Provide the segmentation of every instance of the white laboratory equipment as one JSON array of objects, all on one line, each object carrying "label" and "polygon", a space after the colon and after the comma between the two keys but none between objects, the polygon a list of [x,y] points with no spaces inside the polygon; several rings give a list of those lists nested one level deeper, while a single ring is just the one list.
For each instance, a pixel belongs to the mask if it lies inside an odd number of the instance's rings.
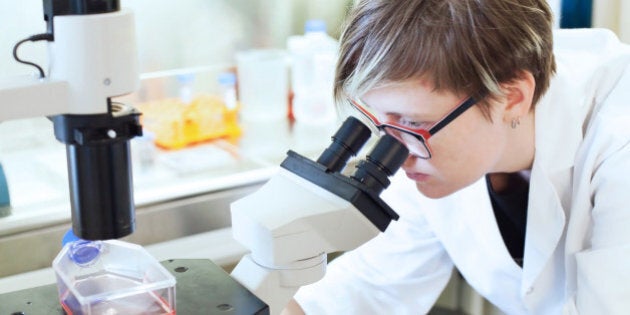
[{"label": "white laboratory equipment", "polygon": [[305,24],[305,31],[303,35],[290,36],[287,40],[287,48],[290,54],[291,66],[291,86],[293,93],[292,112],[296,122],[309,125],[325,124],[335,120],[337,116],[333,96],[334,73],[338,52],[338,42],[326,33],[326,23],[322,20],[308,20]]},{"label": "white laboratory equipment", "polygon": [[[140,293],[158,294],[152,285],[158,283],[167,291],[166,297],[174,296],[174,277],[166,271],[154,278],[159,263],[132,244],[111,240],[131,234],[135,228],[134,200],[129,149],[129,141],[142,133],[138,112],[133,107],[112,101],[112,98],[133,92],[139,85],[138,62],[135,41],[135,28],[133,12],[121,8],[118,0],[83,1],[78,0],[43,0],[43,7],[48,31],[30,37],[17,43],[12,51],[16,61],[33,66],[39,71],[37,76],[8,77],[0,80],[0,97],[4,105],[0,111],[0,121],[41,116],[46,116],[53,122],[55,137],[66,146],[73,232],[91,246],[66,246],[53,264],[59,280],[59,300],[69,314],[93,314],[92,310],[85,312],[85,308],[106,307],[107,312],[125,312],[129,305],[123,309],[108,302],[119,301],[124,288],[132,292],[124,300],[138,306]],[[47,41],[50,68],[47,73],[37,64],[20,59],[18,48],[24,43],[41,40]],[[69,305],[68,301],[78,302],[77,309]],[[91,260],[78,253],[90,253]],[[87,295],[98,300],[86,302]],[[78,251],[69,255],[66,251]],[[113,277],[117,270],[119,277]]]},{"label": "white laboratory equipment", "polygon": [[[119,8],[118,1],[95,1],[88,5],[79,5],[79,1],[65,1],[45,0],[44,5],[44,16],[47,22],[47,32],[30,37],[15,45],[14,54],[17,61],[36,66],[40,72],[38,76],[27,75],[0,79],[0,97],[4,105],[0,111],[0,121],[32,117],[47,116],[53,123],[56,138],[66,145],[73,227],[78,236],[85,239],[108,239],[122,237],[132,233],[134,228],[134,210],[129,151],[129,139],[141,134],[139,112],[127,105],[113,102],[110,98],[134,92],[139,83],[138,63],[135,41],[134,20],[132,11]],[[47,74],[38,65],[20,60],[18,49],[21,44],[37,40],[47,40],[50,69]]]},{"label": "white laboratory equipment", "polygon": [[[315,162],[290,150],[278,173],[257,191],[232,205],[233,236],[251,251],[237,266],[231,276],[217,267],[207,268],[194,262],[175,259],[157,263],[134,245],[112,240],[132,234],[135,227],[134,202],[129,146],[130,139],[142,134],[138,112],[132,107],[112,101],[113,97],[124,95],[135,90],[139,82],[133,13],[121,8],[118,0],[43,0],[48,31],[17,43],[14,56],[20,61],[17,49],[23,42],[43,40],[48,42],[50,68],[47,74],[37,64],[39,75],[0,79],[0,97],[5,105],[0,112],[0,121],[47,115],[53,123],[56,138],[66,145],[73,230],[77,237],[88,242],[65,246],[54,265],[59,279],[58,285],[45,286],[0,295],[0,313],[20,312],[27,306],[34,313],[53,314],[63,304],[77,279],[98,283],[103,273],[138,271],[132,278],[141,289],[158,283],[165,286],[166,297],[172,296],[173,283],[165,272],[156,278],[148,276],[157,264],[169,265],[171,274],[178,273],[176,302],[169,301],[169,307],[176,303],[177,313],[208,314],[233,310],[251,314],[279,313],[300,286],[317,281],[325,273],[326,253],[353,249],[383,231],[399,216],[381,200],[379,195],[389,184],[388,178],[398,169],[409,152],[393,137],[383,136],[366,158],[358,162],[356,171],[349,176],[342,173],[351,156],[356,155],[371,135],[370,130],[356,119],[350,117],[333,137],[332,143]],[[116,298],[105,290],[122,278],[110,277],[111,282],[104,286],[90,287],[98,293],[95,298]],[[110,266],[107,254],[112,254],[120,265]],[[73,294],[79,305],[89,304],[80,301],[76,290]],[[74,249],[88,256],[71,254]],[[180,278],[191,284],[180,286]],[[190,271],[192,265],[201,267]]]},{"label": "white laboratory equipment", "polygon": [[391,221],[398,219],[398,215],[378,196],[389,184],[388,176],[394,175],[409,154],[405,146],[389,135],[382,136],[374,147],[356,167],[356,171],[350,176],[343,175],[342,171],[351,156],[356,154],[369,138],[370,130],[357,119],[350,116],[333,137],[333,142],[315,162],[291,151],[281,165],[281,170],[256,192],[231,204],[233,237],[252,252],[243,258],[232,272],[232,276],[270,306],[271,314],[279,314],[300,286],[316,282],[324,276],[327,262],[327,253],[351,250],[366,242],[385,230]]}]

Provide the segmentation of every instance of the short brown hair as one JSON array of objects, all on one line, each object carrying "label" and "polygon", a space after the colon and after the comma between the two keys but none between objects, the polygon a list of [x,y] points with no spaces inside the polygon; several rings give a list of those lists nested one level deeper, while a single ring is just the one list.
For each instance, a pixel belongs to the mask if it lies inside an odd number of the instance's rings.
[{"label": "short brown hair", "polygon": [[338,103],[344,99],[345,94],[358,96],[379,85],[421,77],[428,77],[436,90],[444,90],[481,97],[487,95],[500,96],[499,84],[509,82],[519,77],[521,71],[526,70],[533,74],[536,84],[533,100],[534,105],[546,91],[555,69],[553,50],[552,27],[553,17],[546,0],[360,0],[351,11],[341,36],[340,58],[337,66],[334,93]]}]

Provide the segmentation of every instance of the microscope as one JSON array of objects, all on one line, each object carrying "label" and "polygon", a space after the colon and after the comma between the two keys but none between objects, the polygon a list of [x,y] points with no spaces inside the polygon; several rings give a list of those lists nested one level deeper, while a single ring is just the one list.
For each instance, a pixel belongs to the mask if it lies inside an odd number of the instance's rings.
[{"label": "microscope", "polygon": [[[231,204],[233,237],[251,250],[229,275],[209,261],[182,261],[175,259],[163,262],[176,277],[177,314],[278,314],[301,286],[317,281],[325,275],[328,253],[354,249],[386,229],[398,216],[378,195],[390,185],[388,177],[396,172],[408,155],[407,148],[392,136],[381,136],[364,159],[356,159],[356,170],[345,170],[351,158],[357,156],[373,132],[356,118],[350,116],[332,137],[332,141],[315,162],[293,151],[288,152],[277,173],[257,191]],[[132,176],[129,152],[129,140],[142,134],[138,111],[129,106],[114,102],[112,98],[133,92],[139,84],[133,13],[120,7],[119,0],[43,0],[47,32],[32,36],[19,42],[14,49],[15,59],[38,69],[38,76],[15,77],[0,81],[0,98],[6,104],[0,112],[0,121],[40,116],[46,116],[52,121],[56,138],[66,146],[73,230],[77,237],[86,240],[104,240],[117,239],[131,234],[135,228]],[[63,314],[54,284],[0,295],[0,311],[18,314]],[[19,59],[18,47],[25,42],[47,40],[51,68],[46,74],[37,64]]]},{"label": "microscope", "polygon": [[[111,101],[113,97],[131,93],[140,86],[133,14],[129,11],[120,9],[118,0],[81,1],[43,0],[44,18],[47,23],[47,32],[32,36],[19,42],[14,49],[14,56],[18,61],[38,68],[38,76],[23,76],[8,78],[0,82],[0,97],[4,105],[0,113],[0,121],[41,116],[46,116],[53,122],[55,137],[66,146],[73,232],[80,238],[90,240],[100,240],[120,238],[133,233],[135,225],[131,166],[129,152],[129,140],[142,133],[138,112],[130,106]],[[47,40],[50,69],[46,74],[39,65],[20,59],[18,49],[24,42]]]},{"label": "microscope", "polygon": [[231,204],[233,237],[249,249],[250,253],[243,257],[230,275],[269,305],[271,314],[279,314],[300,287],[317,281],[325,275],[328,253],[351,250],[366,242],[385,230],[392,220],[397,220],[398,216],[378,195],[391,184],[388,178],[396,172],[408,156],[408,149],[394,137],[387,135],[381,137],[364,159],[357,162],[355,171],[348,176],[343,171],[350,158],[356,155],[369,139],[372,131],[357,119],[351,116],[341,126],[332,138],[332,143],[315,162],[289,150],[277,174],[257,191]]}]

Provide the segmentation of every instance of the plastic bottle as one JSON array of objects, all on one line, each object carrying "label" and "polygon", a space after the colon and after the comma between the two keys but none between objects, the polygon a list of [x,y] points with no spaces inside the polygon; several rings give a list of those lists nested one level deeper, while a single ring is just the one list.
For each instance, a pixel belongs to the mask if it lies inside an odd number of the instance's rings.
[{"label": "plastic bottle", "polygon": [[231,72],[223,72],[218,77],[218,81],[220,90],[220,94],[228,110],[234,110],[237,106],[237,99],[236,86],[235,88],[236,82],[236,75]]},{"label": "plastic bottle", "polygon": [[291,36],[287,41],[287,47],[291,57],[291,84],[294,95],[292,107],[294,117],[298,123],[313,124],[321,124],[333,121],[336,117],[336,111],[332,94],[334,77],[334,71],[338,53],[338,42],[327,34],[325,22],[321,20],[308,20],[305,25],[305,33],[301,36]]},{"label": "plastic bottle", "polygon": [[95,241],[82,240],[73,235],[71,229],[64,238],[65,245],[53,262],[53,268],[56,274],[58,291],[60,302],[67,314],[175,314],[175,292],[176,282],[175,277],[158,262],[142,247],[138,245],[117,240]]},{"label": "plastic bottle", "polygon": [[157,153],[157,149],[155,146],[155,133],[147,130],[143,130],[143,135],[139,137],[136,137],[131,140],[132,154],[132,160],[135,164],[134,167],[138,164],[140,171],[147,171],[151,169],[154,165],[156,158]]},{"label": "plastic bottle", "polygon": [[193,99],[193,87],[195,79],[195,75],[192,73],[188,73],[186,74],[182,74],[177,76],[177,80],[179,84],[179,97],[181,101],[185,104],[189,104]]}]

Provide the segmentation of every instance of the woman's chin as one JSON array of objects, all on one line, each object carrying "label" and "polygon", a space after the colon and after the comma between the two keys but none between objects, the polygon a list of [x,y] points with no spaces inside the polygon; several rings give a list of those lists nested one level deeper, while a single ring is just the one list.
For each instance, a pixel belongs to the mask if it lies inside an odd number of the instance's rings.
[{"label": "woman's chin", "polygon": [[416,182],[416,186],[418,191],[428,198],[433,199],[437,199],[445,197],[455,192],[455,189],[448,189],[445,187],[438,185],[428,185],[424,182]]}]

